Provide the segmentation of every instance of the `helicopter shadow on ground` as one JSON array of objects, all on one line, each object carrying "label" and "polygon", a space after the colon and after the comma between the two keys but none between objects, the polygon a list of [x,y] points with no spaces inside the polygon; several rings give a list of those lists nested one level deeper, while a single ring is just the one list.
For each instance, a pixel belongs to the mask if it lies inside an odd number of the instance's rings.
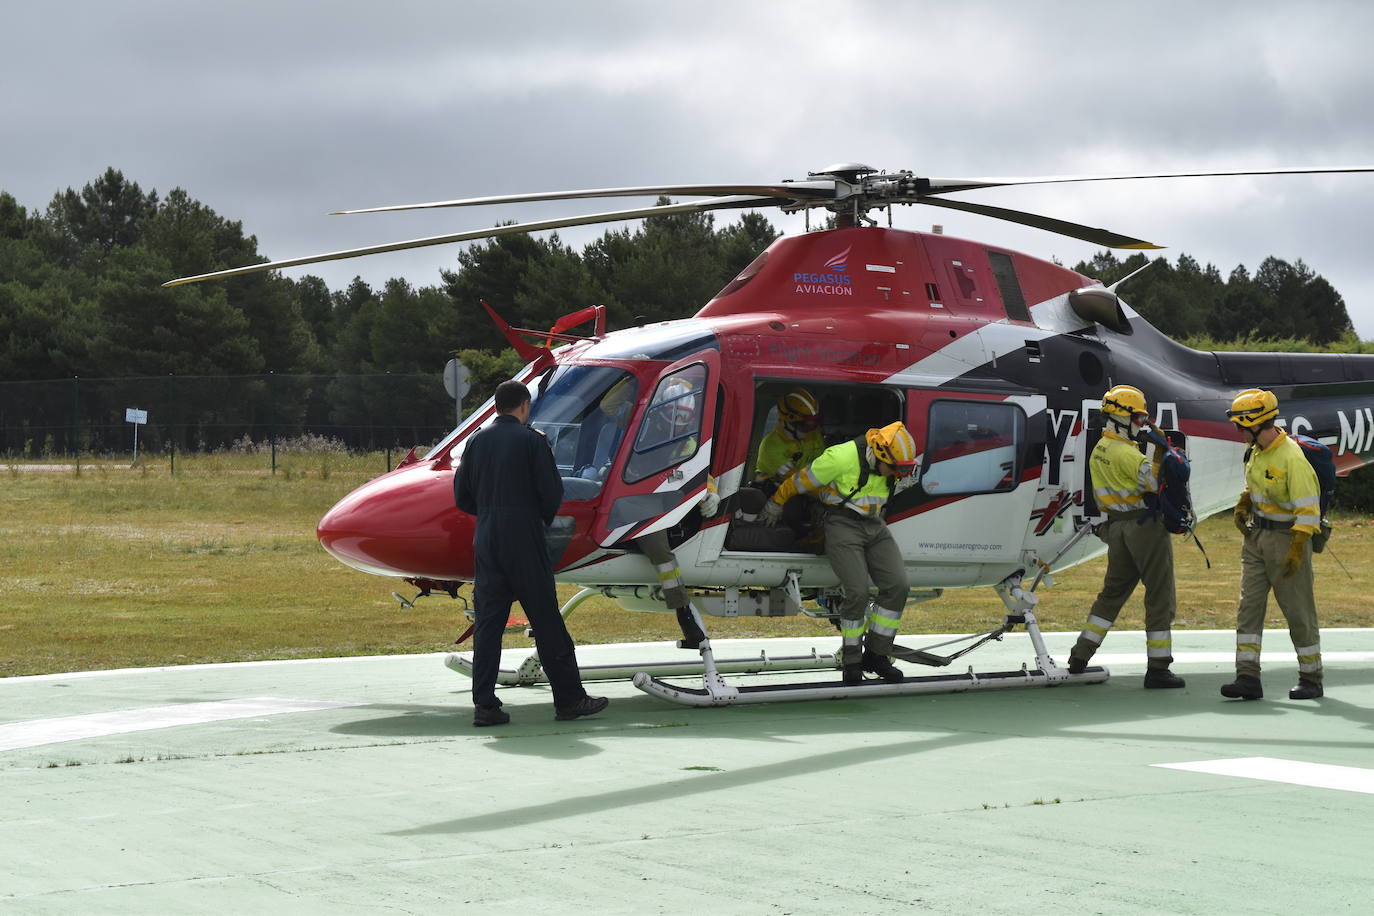
[{"label": "helicopter shadow on ground", "polygon": [[[1136,674],[1119,677],[1114,684],[924,697],[826,701],[728,709],[670,709],[662,716],[663,704],[648,697],[617,699],[602,720],[587,720],[557,734],[511,734],[510,739],[483,743],[482,750],[556,758],[567,753],[567,742],[593,742],[612,753],[622,738],[688,738],[701,743],[659,782],[469,816],[396,831],[396,835],[484,832],[671,800],[702,793],[737,790],[773,781],[1013,739],[1113,740],[1160,744],[1227,746],[1242,756],[1288,748],[1369,749],[1371,740],[1362,736],[1322,742],[1293,733],[1306,715],[1337,716],[1364,730],[1374,726],[1374,711],[1331,697],[1315,702],[1286,700],[1289,671],[1278,669],[1270,675],[1276,699],[1253,702],[1223,700],[1218,691],[1231,674],[1189,674],[1186,691],[1144,691]],[[791,759],[731,769],[727,744],[732,740],[794,742],[829,734],[857,733],[905,738],[888,743],[805,753]],[[1339,684],[1350,688],[1374,682],[1374,669],[1340,669]],[[1241,718],[1245,729],[1220,736],[1216,716]],[[1171,728],[1168,721],[1203,716],[1206,723]],[[651,721],[623,729],[616,721],[641,715]],[[1131,729],[1108,729],[1115,724],[1136,726]]]}]

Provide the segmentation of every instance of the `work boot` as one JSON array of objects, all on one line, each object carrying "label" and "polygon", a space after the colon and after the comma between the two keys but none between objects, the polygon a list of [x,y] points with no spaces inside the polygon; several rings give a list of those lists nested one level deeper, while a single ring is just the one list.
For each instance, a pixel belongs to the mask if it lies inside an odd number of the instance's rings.
[{"label": "work boot", "polygon": [[478,727],[486,727],[507,724],[510,720],[510,715],[503,710],[500,705],[488,706],[474,706],[473,726]]},{"label": "work boot", "polygon": [[1171,672],[1168,668],[1148,668],[1144,678],[1144,689],[1158,689],[1181,688],[1185,687],[1185,680]]},{"label": "work boot", "polygon": [[901,683],[904,678],[903,674],[892,662],[888,657],[872,650],[866,650],[863,655],[861,665],[862,670],[876,674],[880,679],[887,683]]},{"label": "work boot", "polygon": [[702,643],[706,638],[705,634],[699,626],[689,608],[678,608],[675,613],[683,638],[677,642],[677,647],[683,649],[700,649]]},{"label": "work boot", "polygon": [[1088,661],[1085,659],[1070,655],[1068,662],[1067,669],[1070,674],[1082,674],[1086,669]]},{"label": "work boot", "polygon": [[846,664],[842,666],[842,681],[845,686],[852,686],[859,685],[863,680],[863,667],[859,664]]},{"label": "work boot", "polygon": [[1298,685],[1290,689],[1289,694],[1289,698],[1293,700],[1307,700],[1320,698],[1325,694],[1321,683],[1304,679],[1300,679]]},{"label": "work boot", "polygon": [[1262,686],[1259,677],[1244,675],[1238,675],[1234,682],[1221,686],[1220,691],[1223,696],[1229,698],[1238,698],[1248,700],[1257,700],[1263,697]]},{"label": "work boot", "polygon": [[600,713],[608,706],[608,699],[600,697],[584,696],[581,700],[568,706],[556,707],[555,714],[555,719],[561,721],[567,721],[586,716],[590,716]]}]

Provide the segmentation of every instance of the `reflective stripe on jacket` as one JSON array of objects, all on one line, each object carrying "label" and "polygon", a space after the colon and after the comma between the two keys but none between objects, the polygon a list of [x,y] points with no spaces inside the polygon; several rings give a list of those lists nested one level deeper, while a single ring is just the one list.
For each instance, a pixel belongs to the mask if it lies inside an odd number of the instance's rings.
[{"label": "reflective stripe on jacket", "polygon": [[1247,491],[1251,494],[1253,510],[1256,516],[1276,522],[1292,522],[1294,530],[1316,534],[1320,524],[1320,492],[1316,474],[1297,443],[1282,429],[1266,449],[1252,448],[1246,464]]},{"label": "reflective stripe on jacket", "polygon": [[1126,512],[1145,508],[1144,495],[1158,491],[1158,482],[1154,466],[1133,443],[1108,428],[1093,450],[1089,461],[1095,499],[1102,509],[1113,512]]},{"label": "reflective stripe on jacket", "polygon": [[829,506],[845,506],[861,514],[876,515],[881,512],[890,495],[888,479],[871,469],[863,487],[856,492],[861,476],[859,451],[852,440],[829,447],[809,465],[786,480],[774,495],[773,500],[781,504],[798,493],[810,494]]}]

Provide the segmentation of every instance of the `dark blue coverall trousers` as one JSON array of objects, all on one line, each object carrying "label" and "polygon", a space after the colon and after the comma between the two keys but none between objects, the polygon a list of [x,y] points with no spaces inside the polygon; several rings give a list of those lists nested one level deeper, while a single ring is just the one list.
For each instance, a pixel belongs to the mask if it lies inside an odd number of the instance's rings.
[{"label": "dark blue coverall trousers", "polygon": [[475,623],[472,697],[475,706],[501,706],[495,692],[503,635],[514,599],[519,601],[533,629],[538,656],[551,685],[555,707],[573,706],[586,696],[580,680],[574,643],[559,612],[550,554],[544,534],[562,501],[563,485],[546,437],[509,415],[498,415],[490,427],[475,434],[464,451],[455,481],[455,502],[460,510],[478,516],[473,546],[475,561]]}]

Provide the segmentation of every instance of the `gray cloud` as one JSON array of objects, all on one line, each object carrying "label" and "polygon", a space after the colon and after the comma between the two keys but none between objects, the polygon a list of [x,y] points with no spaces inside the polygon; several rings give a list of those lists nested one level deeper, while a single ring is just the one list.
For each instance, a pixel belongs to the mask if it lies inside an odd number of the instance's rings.
[{"label": "gray cloud", "polygon": [[[577,205],[342,218],[324,214],[342,207],[532,190],[717,180],[776,180],[845,159],[939,175],[1020,175],[1267,166],[1374,164],[1374,123],[1364,42],[1374,31],[1374,8],[1355,2],[1154,3],[1146,7],[1079,2],[880,2],[873,0],[660,3],[602,0],[579,2],[243,2],[217,7],[153,0],[59,3],[7,9],[7,52],[0,61],[0,121],[7,129],[0,185],[32,209],[114,165],[146,188],[182,188],[257,235],[263,253],[278,258],[592,209]],[[1183,180],[982,192],[969,199],[1032,210],[1153,239],[1223,270],[1272,255],[1306,262],[1343,292],[1361,335],[1374,338],[1374,278],[1366,265],[1362,221],[1374,200],[1374,176]],[[916,207],[897,214],[898,225],[920,229],[939,221],[953,232],[1072,262],[1093,253],[1089,245],[951,213]],[[335,287],[357,274],[376,284],[393,275],[432,285],[457,252],[448,247],[315,267]],[[599,229],[563,233],[575,245],[599,235]],[[781,229],[800,231],[801,219],[775,216]]]}]

